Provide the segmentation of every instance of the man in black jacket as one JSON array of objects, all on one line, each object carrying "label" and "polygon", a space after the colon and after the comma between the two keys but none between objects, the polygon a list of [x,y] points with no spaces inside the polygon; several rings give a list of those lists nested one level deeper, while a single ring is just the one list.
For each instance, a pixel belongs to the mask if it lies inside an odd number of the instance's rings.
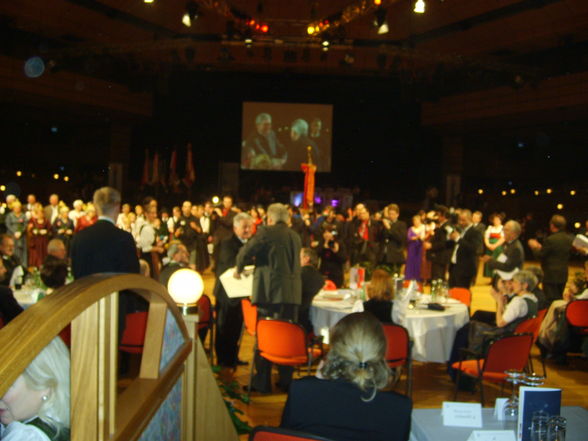
[{"label": "man in black jacket", "polygon": [[397,204],[390,204],[387,208],[387,212],[382,221],[381,237],[383,246],[381,262],[390,265],[393,273],[400,274],[401,268],[405,261],[404,250],[406,246],[407,238],[407,224],[403,221],[399,220],[399,208]]},{"label": "man in black jacket", "polygon": [[505,273],[510,273],[517,269],[522,269],[525,257],[524,250],[522,245],[518,238],[521,233],[521,226],[517,221],[511,220],[504,225],[503,232],[505,241],[503,245],[503,250],[501,254],[495,258],[488,255],[482,257],[481,260],[487,263],[488,268],[493,271],[496,270]]},{"label": "man in black jacket", "polygon": [[450,234],[450,239],[455,243],[451,258],[449,284],[450,287],[461,287],[469,289],[476,274],[476,270],[477,252],[482,241],[482,235],[472,226],[472,215],[470,210],[462,209],[459,214],[458,223],[461,231],[455,230]]},{"label": "man in black jacket", "polygon": [[560,215],[555,215],[551,218],[549,227],[552,234],[545,239],[542,245],[535,239],[529,239],[528,244],[534,254],[541,262],[541,266],[544,273],[543,287],[546,298],[549,303],[557,299],[561,299],[568,277],[568,262],[572,246],[573,238],[571,235],[565,232],[566,224],[566,219]]},{"label": "man in black jacket", "polygon": [[246,213],[240,213],[233,217],[233,234],[221,240],[218,246],[218,259],[215,269],[217,279],[214,289],[214,295],[216,299],[217,322],[215,348],[219,365],[223,367],[236,368],[238,363],[239,339],[242,330],[243,318],[241,306],[241,298],[229,298],[219,278],[227,269],[235,267],[237,254],[241,248],[251,237],[253,221],[250,215]]},{"label": "man in black jacket", "polygon": [[454,229],[448,220],[448,208],[439,204],[436,209],[437,219],[439,224],[435,231],[430,243],[425,241],[424,246],[427,251],[427,257],[432,262],[431,269],[431,279],[435,280],[439,279],[446,280],[446,274],[452,253],[453,245],[449,238]]},{"label": "man in black jacket", "polygon": [[299,313],[299,323],[304,326],[307,332],[311,332],[313,329],[309,314],[311,304],[314,297],[323,287],[325,282],[325,277],[317,270],[318,260],[317,252],[310,248],[302,248],[300,254],[302,289],[302,298]]}]

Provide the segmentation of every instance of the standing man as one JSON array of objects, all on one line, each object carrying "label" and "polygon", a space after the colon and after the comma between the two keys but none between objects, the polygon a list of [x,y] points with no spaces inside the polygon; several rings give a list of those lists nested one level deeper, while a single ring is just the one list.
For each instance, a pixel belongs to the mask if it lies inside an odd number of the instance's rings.
[{"label": "standing man", "polygon": [[197,246],[198,235],[201,231],[201,227],[198,225],[198,221],[192,214],[192,205],[190,201],[185,201],[182,205],[181,209],[182,215],[176,225],[174,234],[186,247],[190,254],[190,267],[195,270],[196,264],[197,254],[196,250]]},{"label": "standing man", "polygon": [[525,256],[523,247],[521,243],[518,239],[521,233],[521,226],[517,221],[511,220],[504,225],[503,232],[505,241],[503,245],[503,250],[501,254],[495,258],[489,255],[485,255],[480,259],[487,264],[488,268],[492,271],[496,270],[505,273],[511,273],[516,270],[521,270],[524,262]]},{"label": "standing man", "polygon": [[407,224],[403,221],[399,220],[399,206],[396,204],[390,204],[387,208],[386,213],[382,220],[382,229],[381,233],[383,245],[382,263],[390,265],[393,274],[401,274],[401,268],[405,261],[404,250],[406,246],[407,236]]},{"label": "standing man", "polygon": [[565,232],[566,224],[566,219],[560,215],[555,215],[551,218],[549,227],[551,234],[544,241],[543,246],[535,239],[529,239],[528,244],[534,254],[541,262],[541,266],[544,272],[543,287],[546,299],[550,303],[555,300],[562,298],[563,291],[568,278],[568,262],[572,246],[573,238],[571,235]]},{"label": "standing man", "polygon": [[6,269],[4,278],[0,279],[0,285],[9,286],[16,268],[20,266],[23,274],[25,273],[24,268],[19,258],[15,254],[15,243],[13,237],[7,234],[2,234],[0,237],[0,257],[2,258],[3,266]]},{"label": "standing man", "polygon": [[[482,238],[483,238],[486,229],[486,225],[482,222],[483,216],[482,212],[476,210],[472,215],[472,223],[473,228],[479,232]],[[476,279],[478,272],[480,260],[481,257],[484,253],[484,244],[482,239],[482,241],[476,253],[476,275],[473,280],[473,284],[476,284]]]},{"label": "standing man", "polygon": [[[289,219],[289,213],[286,205],[275,203],[268,207],[267,216],[267,226],[260,227],[254,237],[237,254],[235,277],[240,278],[246,264],[251,258],[255,259],[255,269],[253,283],[252,304],[257,305],[259,318],[265,317],[297,320],[298,308],[301,303],[301,280],[300,257],[301,242],[299,235],[288,227]],[[271,393],[271,363],[259,356],[255,356],[257,371],[252,384],[254,389],[263,393]],[[279,366],[280,378],[278,386],[287,391],[293,372],[293,367]]]},{"label": "standing man", "polygon": [[310,308],[313,299],[323,287],[325,283],[325,279],[318,269],[318,257],[316,252],[310,248],[302,248],[300,254],[302,289],[302,297],[298,322],[306,329],[307,333],[314,331],[310,319]]},{"label": "standing man", "polygon": [[452,242],[450,242],[450,235],[453,231],[453,227],[448,220],[448,208],[439,204],[436,209],[438,225],[430,242],[424,242],[424,246],[427,251],[428,259],[432,262],[431,269],[431,280],[438,280],[436,279],[446,280],[446,275],[452,252]]},{"label": "standing man", "polygon": [[56,194],[51,194],[49,198],[49,205],[45,206],[44,209],[45,219],[52,225],[59,215],[59,196]]},{"label": "standing man", "polygon": [[[99,215],[98,222],[76,233],[73,238],[71,248],[72,273],[75,279],[97,273],[113,272],[118,273],[139,273],[140,269],[134,240],[131,234],[116,227],[115,223],[120,210],[121,198],[120,194],[116,189],[109,187],[102,187],[94,192],[93,202]],[[135,298],[131,293],[121,292],[119,296],[119,336],[124,329],[126,314],[135,311],[134,303]]]},{"label": "standing man", "polygon": [[214,295],[216,299],[217,323],[215,348],[219,366],[227,368],[236,368],[238,363],[239,341],[242,329],[243,319],[241,304],[241,298],[229,298],[219,278],[227,269],[235,267],[237,255],[242,246],[251,238],[253,221],[250,215],[246,213],[239,213],[233,219],[233,234],[220,242],[218,246],[218,259],[215,272],[217,278],[214,290]]},{"label": "standing man", "polygon": [[477,253],[482,242],[482,236],[479,231],[474,228],[472,222],[472,214],[470,210],[462,209],[459,214],[458,220],[458,224],[461,231],[455,230],[450,234],[450,238],[455,244],[451,258],[450,267],[449,287],[461,287],[469,289],[475,277],[477,269]]}]

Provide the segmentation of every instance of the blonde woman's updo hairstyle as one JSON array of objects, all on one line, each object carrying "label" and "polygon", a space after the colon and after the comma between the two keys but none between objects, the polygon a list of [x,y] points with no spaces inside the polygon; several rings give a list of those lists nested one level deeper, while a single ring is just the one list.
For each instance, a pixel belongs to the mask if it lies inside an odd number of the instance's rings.
[{"label": "blonde woman's updo hairstyle", "polygon": [[385,360],[386,340],[381,323],[369,312],[349,314],[342,319],[330,330],[330,349],[324,365],[321,370],[321,374],[324,378],[333,380],[342,379],[355,384],[363,391],[368,393],[366,398],[361,397],[363,401],[370,401],[375,397],[377,390],[382,389],[388,385],[390,372]]}]

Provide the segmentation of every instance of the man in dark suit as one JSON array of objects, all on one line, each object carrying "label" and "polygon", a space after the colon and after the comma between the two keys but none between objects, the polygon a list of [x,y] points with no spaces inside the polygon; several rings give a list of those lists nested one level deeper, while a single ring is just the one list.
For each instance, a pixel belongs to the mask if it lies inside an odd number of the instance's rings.
[{"label": "man in dark suit", "polygon": [[[239,278],[245,266],[250,259],[255,258],[255,269],[253,282],[252,303],[258,307],[258,318],[270,317],[297,321],[298,309],[301,303],[301,286],[300,255],[301,243],[299,235],[288,227],[289,219],[289,213],[287,207],[282,204],[276,203],[268,206],[267,217],[267,226],[260,227],[255,236],[242,247],[237,255],[235,277]],[[253,388],[263,393],[271,393],[271,363],[261,357],[256,356],[257,372],[253,380]],[[280,373],[279,387],[286,390],[289,386],[294,368],[286,366],[277,366]]]},{"label": "man in dark suit", "polygon": [[450,239],[455,243],[451,258],[449,284],[450,287],[461,287],[469,289],[476,274],[477,252],[482,241],[482,237],[479,231],[474,228],[472,222],[472,215],[470,210],[462,209],[459,214],[458,223],[461,231],[455,230],[450,234]]},{"label": "man in dark suit", "polygon": [[9,286],[15,269],[20,266],[23,267],[23,274],[24,272],[24,268],[21,264],[20,259],[14,254],[15,248],[15,244],[14,240],[12,236],[7,234],[0,234],[0,255],[2,259],[3,266],[6,270],[6,273],[3,279],[0,280],[0,285]]},{"label": "man in dark suit", "polygon": [[[486,228],[486,225],[482,222],[483,214],[479,211],[475,211],[472,215],[472,220],[473,228],[479,232],[482,238],[479,248],[476,253],[477,257],[476,258],[476,275],[477,275],[481,257],[484,253],[484,242],[483,240]],[[476,277],[473,278],[473,284],[477,283],[476,282]]]},{"label": "man in dark suit", "polygon": [[561,299],[568,277],[568,262],[572,246],[573,238],[571,235],[565,232],[566,224],[566,219],[560,215],[555,215],[551,218],[549,227],[552,234],[547,237],[541,245],[536,239],[529,239],[528,244],[536,258],[540,260],[544,274],[543,287],[546,298],[549,303],[555,300]]},{"label": "man in dark suit", "polygon": [[381,238],[383,246],[381,263],[390,265],[393,273],[400,274],[401,268],[405,261],[404,250],[406,246],[407,238],[407,224],[403,221],[399,220],[399,208],[397,204],[390,204],[387,208],[387,214],[382,220]]},{"label": "man in dark suit", "polygon": [[243,319],[241,304],[241,298],[229,298],[219,278],[226,270],[235,267],[237,255],[240,249],[251,238],[253,221],[250,215],[246,213],[240,213],[233,217],[233,234],[222,240],[218,245],[218,260],[215,267],[216,283],[214,289],[214,295],[216,299],[215,307],[217,314],[217,322],[215,347],[218,363],[221,367],[236,368],[238,363],[239,341],[242,329]]},{"label": "man in dark suit", "polygon": [[488,268],[493,271],[496,270],[506,273],[510,273],[516,269],[522,269],[525,257],[523,247],[518,238],[521,233],[521,226],[517,221],[511,220],[504,225],[503,232],[505,241],[503,245],[503,250],[501,254],[495,258],[488,255],[482,257],[482,261],[487,263]]},{"label": "man in dark suit", "polygon": [[309,314],[311,304],[314,297],[323,287],[325,283],[325,277],[317,270],[318,262],[318,257],[316,252],[310,248],[302,248],[300,254],[302,289],[302,297],[298,322],[310,333],[313,329]]},{"label": "man in dark suit", "polygon": [[454,229],[448,220],[448,210],[446,206],[438,205],[436,211],[438,225],[430,242],[424,242],[423,245],[427,251],[428,260],[432,261],[431,270],[431,279],[435,280],[439,279],[446,280],[446,274],[453,248],[449,236]]},{"label": "man in dark suit", "polygon": [[93,225],[77,233],[73,238],[71,251],[72,267],[73,275],[76,279],[96,273],[110,272],[123,273],[139,273],[139,265],[135,242],[131,234],[120,229],[115,226],[116,219],[120,210],[120,194],[116,189],[109,187],[102,187],[94,193],[93,201],[99,215],[98,221]]},{"label": "man in dark suit", "polygon": [[[0,317],[4,322],[6,324],[24,310],[22,308],[18,303],[14,297],[11,289],[6,286],[0,286]],[[3,263],[0,259],[0,280],[3,280],[7,275],[7,271]]]},{"label": "man in dark suit", "polygon": [[[109,187],[102,187],[94,192],[93,201],[99,215],[99,219],[95,224],[76,233],[73,238],[71,248],[72,273],[75,279],[97,273],[139,273],[140,269],[135,242],[131,234],[116,227],[115,223],[120,209],[121,195],[116,189]],[[145,307],[144,301],[128,292],[121,292],[119,296],[119,335],[122,335],[125,325],[126,314]]]}]

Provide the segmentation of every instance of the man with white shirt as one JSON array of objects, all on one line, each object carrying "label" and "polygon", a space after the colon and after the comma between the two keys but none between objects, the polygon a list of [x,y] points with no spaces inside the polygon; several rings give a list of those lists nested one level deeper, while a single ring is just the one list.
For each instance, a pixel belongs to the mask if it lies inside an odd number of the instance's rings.
[{"label": "man with white shirt", "polygon": [[466,209],[462,209],[459,214],[458,221],[459,230],[454,230],[450,235],[450,239],[455,243],[450,262],[449,277],[449,287],[461,287],[469,289],[476,274],[477,266],[477,252],[482,241],[482,236],[479,231],[473,228],[471,211]]},{"label": "man with white shirt", "polygon": [[145,211],[146,213],[146,222],[141,227],[138,238],[137,243],[138,248],[141,250],[141,258],[148,263],[151,271],[150,273],[153,278],[158,278],[160,257],[164,250],[162,241],[158,238],[156,225],[157,219],[157,208],[148,206]]},{"label": "man with white shirt", "polygon": [[238,365],[239,338],[242,330],[243,318],[241,306],[241,298],[229,298],[219,278],[226,270],[235,267],[237,254],[241,248],[251,237],[253,221],[250,215],[246,213],[239,213],[233,219],[233,234],[229,237],[222,240],[218,245],[218,259],[215,272],[217,279],[214,289],[214,295],[216,299],[217,323],[217,329],[215,347],[218,363],[221,367],[234,368]]}]

